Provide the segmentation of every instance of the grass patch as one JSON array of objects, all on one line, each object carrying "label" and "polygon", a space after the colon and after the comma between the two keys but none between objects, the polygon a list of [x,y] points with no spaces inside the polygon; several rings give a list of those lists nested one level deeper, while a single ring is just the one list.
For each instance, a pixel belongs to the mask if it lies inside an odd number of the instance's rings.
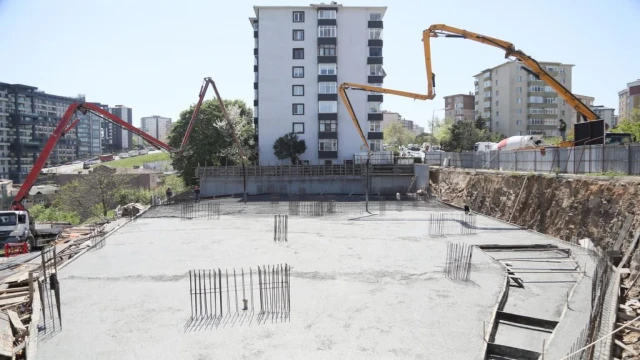
[{"label": "grass patch", "polygon": [[142,167],[143,163],[154,162],[159,161],[170,160],[170,154],[163,152],[161,153],[141,155],[133,157],[102,163],[102,164],[113,167],[128,168],[132,168],[136,165]]}]

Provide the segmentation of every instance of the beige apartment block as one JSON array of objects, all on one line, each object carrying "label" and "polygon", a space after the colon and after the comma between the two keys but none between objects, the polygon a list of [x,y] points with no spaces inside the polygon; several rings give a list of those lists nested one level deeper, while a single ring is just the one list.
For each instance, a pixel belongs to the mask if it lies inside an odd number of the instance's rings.
[{"label": "beige apartment block", "polygon": [[636,80],[627,84],[626,88],[618,93],[619,97],[618,115],[619,119],[623,119],[630,115],[632,109],[640,109],[640,79]]},{"label": "beige apartment block", "polygon": [[[548,85],[523,69],[523,64],[515,61],[509,61],[493,68],[487,69],[475,75],[475,96],[474,101],[476,116],[480,116],[490,124],[490,130],[508,136],[535,134],[542,134],[548,136],[558,136],[558,119],[564,119],[571,128],[575,120],[572,108]],[[569,90],[571,90],[572,76],[572,65],[555,62],[540,62],[544,69]]]}]

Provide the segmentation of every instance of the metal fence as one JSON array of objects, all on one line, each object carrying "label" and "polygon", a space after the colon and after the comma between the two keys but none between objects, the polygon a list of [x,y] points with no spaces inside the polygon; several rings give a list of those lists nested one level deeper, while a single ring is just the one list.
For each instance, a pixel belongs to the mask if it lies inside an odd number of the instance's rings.
[{"label": "metal fence", "polygon": [[446,152],[425,154],[424,163],[435,166],[449,166],[473,169],[488,169],[508,171],[514,171],[580,174],[590,173],[594,174],[603,173],[613,173],[623,175],[640,175],[640,145],[593,145],[580,147],[562,148],[550,148],[531,150],[505,151],[494,151],[478,154],[470,152],[466,153]]}]

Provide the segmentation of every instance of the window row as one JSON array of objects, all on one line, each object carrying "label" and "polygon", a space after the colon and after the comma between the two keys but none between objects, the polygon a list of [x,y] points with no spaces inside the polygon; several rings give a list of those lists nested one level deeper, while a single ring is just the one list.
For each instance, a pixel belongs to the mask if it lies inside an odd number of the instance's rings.
[{"label": "window row", "polygon": [[[317,15],[317,19],[337,19],[337,10],[318,10]],[[293,11],[292,16],[293,22],[300,23],[305,22],[305,11]],[[369,13],[369,18],[368,16],[369,21],[382,21],[383,14],[378,12]]]},{"label": "window row", "polygon": [[[318,94],[337,94],[337,89],[338,87],[337,82],[318,82]],[[292,96],[304,96],[305,92],[304,85],[292,85]]]},{"label": "window row", "polygon": [[[337,64],[327,64],[323,63],[318,65],[318,75],[337,75]],[[300,66],[293,66],[292,69],[292,78],[304,78],[305,74],[304,67]]]},{"label": "window row", "polygon": [[[318,113],[337,113],[337,101],[318,101]],[[305,115],[305,105],[301,103],[296,103],[292,105],[292,115]]]}]

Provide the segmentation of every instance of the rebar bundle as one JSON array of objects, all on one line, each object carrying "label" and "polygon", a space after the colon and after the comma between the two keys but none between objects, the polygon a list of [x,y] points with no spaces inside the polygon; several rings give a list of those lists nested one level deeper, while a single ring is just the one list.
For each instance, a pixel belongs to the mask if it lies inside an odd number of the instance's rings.
[{"label": "rebar bundle", "polygon": [[274,215],[274,242],[283,241],[288,241],[288,215]]},{"label": "rebar bundle", "polygon": [[477,224],[477,218],[475,214],[453,213],[430,213],[429,230],[429,235],[432,236],[459,235],[469,235],[477,233],[476,222]]},{"label": "rebar bundle", "polygon": [[[227,269],[223,273],[221,269],[195,270],[189,270],[191,321],[196,320],[220,318],[235,315],[245,311],[254,312],[259,304],[259,314],[276,316],[283,320],[290,318],[290,287],[291,267],[286,264],[277,264],[277,265],[257,267],[257,271],[250,268],[247,274],[242,267],[238,273],[234,268],[231,274]],[[255,285],[255,275],[257,275],[257,289]],[[254,292],[258,292],[257,296]]]},{"label": "rebar bundle", "polygon": [[209,202],[207,203],[183,203],[181,206],[181,220],[187,220],[200,219],[215,220],[220,218],[221,210],[220,203],[216,202]]},{"label": "rebar bundle", "polygon": [[469,244],[447,242],[447,256],[445,266],[445,273],[447,278],[460,281],[470,281],[473,247],[473,246]]}]

